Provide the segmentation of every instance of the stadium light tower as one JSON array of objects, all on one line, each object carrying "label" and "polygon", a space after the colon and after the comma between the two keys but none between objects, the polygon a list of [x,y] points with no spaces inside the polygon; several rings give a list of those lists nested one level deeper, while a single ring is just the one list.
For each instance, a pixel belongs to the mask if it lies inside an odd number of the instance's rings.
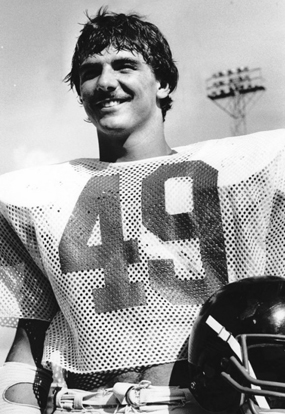
[{"label": "stadium light tower", "polygon": [[213,74],[212,77],[206,80],[207,96],[219,107],[229,115],[230,115],[232,120],[231,131],[233,135],[242,135],[246,134],[246,111],[252,106],[265,90],[260,68],[250,69],[247,67],[240,67],[234,70],[229,70]]}]

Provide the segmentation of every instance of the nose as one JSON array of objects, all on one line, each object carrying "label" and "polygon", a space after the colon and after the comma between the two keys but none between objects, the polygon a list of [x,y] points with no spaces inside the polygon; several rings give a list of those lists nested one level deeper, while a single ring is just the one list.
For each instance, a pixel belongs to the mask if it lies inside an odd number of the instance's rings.
[{"label": "nose", "polygon": [[97,89],[104,91],[112,91],[116,89],[118,82],[116,78],[116,74],[114,70],[110,67],[104,67],[97,81]]}]

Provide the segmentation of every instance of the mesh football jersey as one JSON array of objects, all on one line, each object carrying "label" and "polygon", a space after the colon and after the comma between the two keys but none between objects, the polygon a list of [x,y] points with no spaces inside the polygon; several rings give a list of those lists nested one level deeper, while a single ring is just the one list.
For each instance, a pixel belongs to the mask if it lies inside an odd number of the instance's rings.
[{"label": "mesh football jersey", "polygon": [[133,162],[109,164],[92,159],[82,159],[52,166],[29,169],[3,175],[0,179],[1,318],[4,324],[11,325],[19,318],[31,318],[52,321],[46,338],[43,360],[44,365],[56,364],[74,373],[88,373],[169,362],[186,359],[188,337],[201,304],[219,287],[240,278],[264,275],[284,275],[285,263],[284,235],[285,229],[285,133],[280,130],[199,143],[175,149],[177,154]]}]

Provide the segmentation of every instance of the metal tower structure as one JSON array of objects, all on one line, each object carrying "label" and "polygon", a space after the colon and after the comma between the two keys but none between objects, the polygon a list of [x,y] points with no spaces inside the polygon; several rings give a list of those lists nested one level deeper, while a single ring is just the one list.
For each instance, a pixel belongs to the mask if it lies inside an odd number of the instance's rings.
[{"label": "metal tower structure", "polygon": [[265,90],[260,68],[250,69],[247,67],[240,67],[235,70],[229,70],[213,74],[212,77],[206,80],[207,97],[230,116],[232,120],[231,131],[233,135],[242,135],[246,134],[246,111],[252,106]]}]

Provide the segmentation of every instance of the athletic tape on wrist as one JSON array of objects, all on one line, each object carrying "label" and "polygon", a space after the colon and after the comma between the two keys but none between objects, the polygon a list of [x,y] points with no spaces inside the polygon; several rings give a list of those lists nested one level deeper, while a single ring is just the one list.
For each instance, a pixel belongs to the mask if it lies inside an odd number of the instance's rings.
[{"label": "athletic tape on wrist", "polygon": [[43,389],[47,395],[53,378],[47,372],[34,366],[17,362],[6,362],[0,369],[0,413],[3,414],[25,414],[40,414],[41,412],[40,408],[34,405],[26,404],[24,400],[22,403],[10,401],[7,397],[7,391],[12,387],[18,384],[32,384],[36,395],[36,390]]}]

